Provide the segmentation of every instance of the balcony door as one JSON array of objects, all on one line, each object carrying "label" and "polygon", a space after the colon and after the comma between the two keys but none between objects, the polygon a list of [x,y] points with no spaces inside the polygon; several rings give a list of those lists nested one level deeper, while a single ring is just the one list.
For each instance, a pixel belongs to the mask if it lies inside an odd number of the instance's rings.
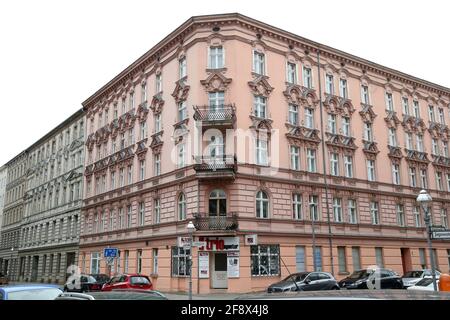
[{"label": "balcony door", "polygon": [[224,93],[223,91],[219,91],[217,92],[210,92],[208,97],[209,103],[209,120],[220,120],[222,113],[223,115],[224,103]]},{"label": "balcony door", "polygon": [[209,152],[209,157],[207,161],[213,170],[223,168],[224,164],[224,148],[223,137],[220,135],[214,135],[210,137]]},{"label": "balcony door", "polygon": [[226,193],[221,189],[215,189],[210,193],[209,200],[209,216],[212,217],[226,216],[227,208],[226,197]]}]

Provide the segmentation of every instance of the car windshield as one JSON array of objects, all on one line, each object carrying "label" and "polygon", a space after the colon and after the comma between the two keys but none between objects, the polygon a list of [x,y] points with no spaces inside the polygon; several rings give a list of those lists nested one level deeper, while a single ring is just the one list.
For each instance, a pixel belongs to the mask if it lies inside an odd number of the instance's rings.
[{"label": "car windshield", "polygon": [[420,278],[422,275],[423,271],[410,271],[404,274],[405,279],[406,278]]},{"label": "car windshield", "polygon": [[351,279],[359,279],[368,277],[372,272],[368,272],[367,270],[357,270],[359,271],[355,271],[348,277]]},{"label": "car windshield", "polygon": [[303,281],[306,277],[309,274],[307,273],[303,273],[301,274],[294,274],[290,275],[283,280],[284,281],[294,281],[294,278],[296,282],[300,281]]},{"label": "car windshield", "polygon": [[130,278],[130,283],[133,284],[137,284],[141,285],[150,284],[150,282],[146,277],[138,276],[134,276]]},{"label": "car windshield", "polygon": [[415,284],[417,285],[415,286],[421,286],[425,287],[429,285],[433,282],[433,279],[431,278],[424,278]]},{"label": "car windshield", "polygon": [[40,289],[26,289],[19,291],[8,292],[8,300],[53,300],[58,296],[61,294],[61,290],[57,288],[44,288]]},{"label": "car windshield", "polygon": [[95,278],[95,280],[100,281],[108,281],[109,279],[106,275],[100,274],[95,274],[97,275],[92,275],[93,278]]}]

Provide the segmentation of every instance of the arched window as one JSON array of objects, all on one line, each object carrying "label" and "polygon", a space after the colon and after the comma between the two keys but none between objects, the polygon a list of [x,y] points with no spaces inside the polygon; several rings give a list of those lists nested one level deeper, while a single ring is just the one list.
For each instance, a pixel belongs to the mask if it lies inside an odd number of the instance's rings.
[{"label": "arched window", "polygon": [[226,194],[223,190],[219,189],[215,189],[210,193],[209,198],[209,215],[212,216],[226,216],[227,209],[226,202]]},{"label": "arched window", "polygon": [[257,192],[256,199],[256,217],[259,218],[268,218],[269,206],[269,199],[267,193],[261,190]]},{"label": "arched window", "polygon": [[178,198],[178,210],[179,220],[185,220],[186,218],[186,198],[184,193],[181,193]]}]

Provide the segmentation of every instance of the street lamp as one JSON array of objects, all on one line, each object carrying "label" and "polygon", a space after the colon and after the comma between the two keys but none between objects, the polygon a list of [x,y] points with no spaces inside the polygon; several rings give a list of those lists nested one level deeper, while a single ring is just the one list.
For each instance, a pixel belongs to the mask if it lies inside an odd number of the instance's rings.
[{"label": "street lamp", "polygon": [[9,267],[9,279],[12,280],[13,280],[12,275],[13,259],[14,247],[11,247],[11,257]]},{"label": "street lamp", "polygon": [[432,201],[432,197],[425,191],[427,190],[421,190],[416,200],[422,207],[424,211],[425,215],[424,214],[424,219],[427,231],[427,236],[429,251],[430,258],[432,271],[432,275],[434,291],[437,291],[436,277],[434,256],[432,248],[431,232],[431,224],[430,222],[431,218],[429,210],[429,205]]},{"label": "street lamp", "polygon": [[189,221],[188,226],[187,224],[187,229],[190,235],[189,256],[189,300],[192,300],[192,257],[193,233],[196,229],[192,221]]}]

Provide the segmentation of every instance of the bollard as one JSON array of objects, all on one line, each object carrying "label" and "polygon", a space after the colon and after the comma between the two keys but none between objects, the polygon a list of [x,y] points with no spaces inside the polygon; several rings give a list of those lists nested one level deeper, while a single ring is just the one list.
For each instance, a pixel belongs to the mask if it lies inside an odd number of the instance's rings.
[{"label": "bollard", "polygon": [[441,274],[439,280],[439,291],[443,291],[450,292],[450,275],[448,274]]}]

